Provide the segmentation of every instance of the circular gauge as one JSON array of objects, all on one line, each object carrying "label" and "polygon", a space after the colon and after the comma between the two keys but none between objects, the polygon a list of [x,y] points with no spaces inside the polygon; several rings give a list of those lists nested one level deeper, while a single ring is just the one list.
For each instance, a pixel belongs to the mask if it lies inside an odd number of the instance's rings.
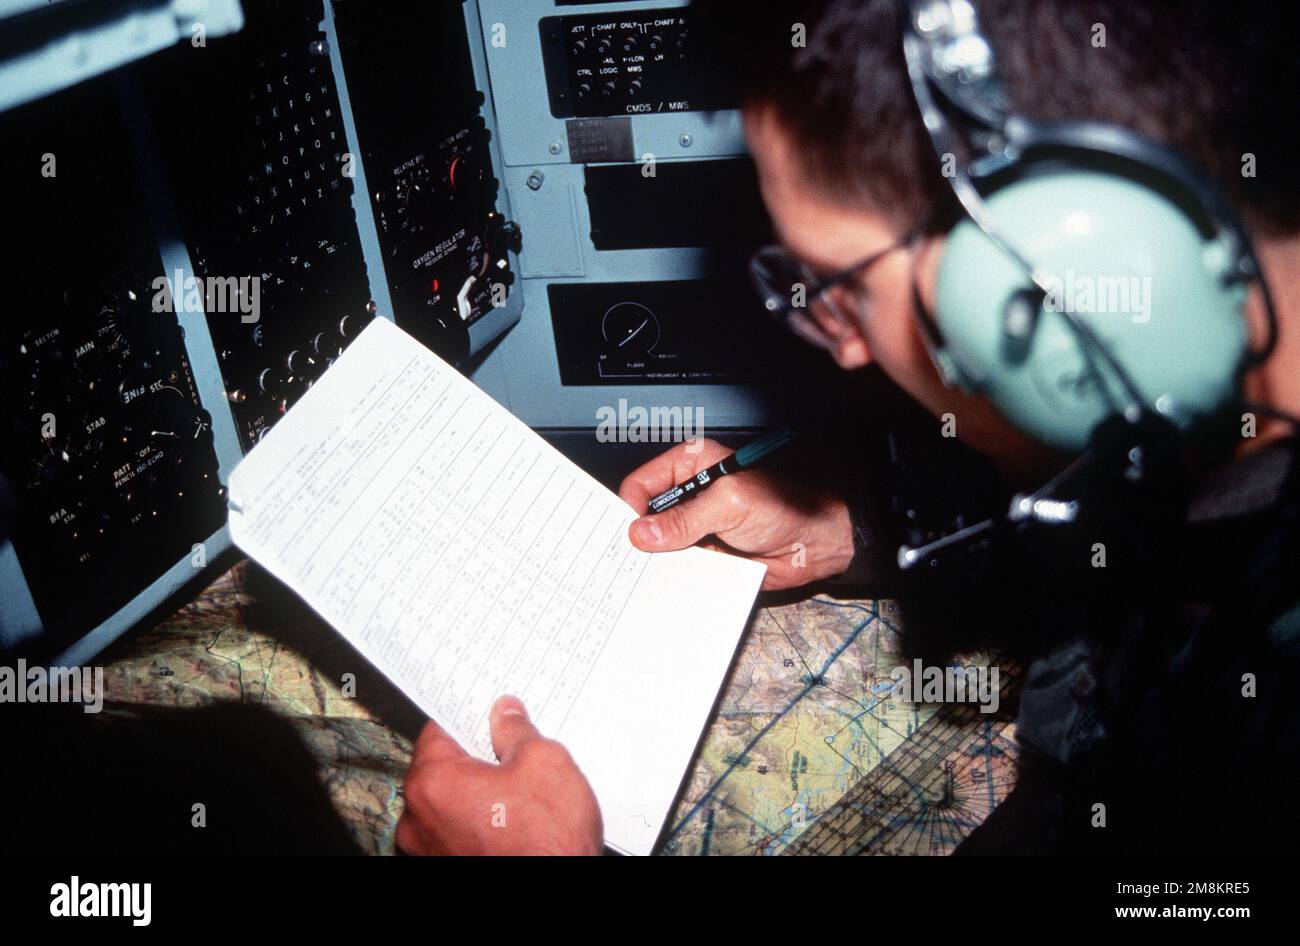
[{"label": "circular gauge", "polygon": [[458,192],[466,192],[475,185],[483,182],[486,177],[486,170],[474,156],[472,144],[467,146],[459,144],[447,162],[444,179],[452,198],[456,197]]},{"label": "circular gauge", "polygon": [[603,338],[611,349],[624,354],[651,352],[660,339],[660,324],[654,313],[644,305],[634,302],[620,302],[609,308],[603,316],[601,325]]},{"label": "circular gauge", "polygon": [[76,476],[73,466],[73,455],[63,442],[52,438],[43,438],[33,459],[31,486],[38,488],[49,488],[51,495],[69,495],[74,487]]},{"label": "circular gauge", "polygon": [[159,449],[178,442],[190,434],[193,426],[193,407],[180,389],[165,379],[156,383],[150,375],[136,374],[124,378],[120,395],[123,408],[120,414],[120,429],[124,443],[134,450]]},{"label": "circular gauge", "polygon": [[428,169],[422,167],[412,173],[410,177],[398,185],[397,194],[400,205],[401,228],[409,234],[417,233],[430,221],[434,218],[439,204],[439,196],[431,181]]}]

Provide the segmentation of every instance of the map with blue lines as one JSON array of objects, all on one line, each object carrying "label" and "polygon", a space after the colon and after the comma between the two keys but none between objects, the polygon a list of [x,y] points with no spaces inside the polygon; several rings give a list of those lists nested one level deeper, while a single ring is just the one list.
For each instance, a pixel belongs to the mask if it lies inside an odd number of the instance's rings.
[{"label": "map with blue lines", "polygon": [[[1014,785],[1017,755],[1012,724],[980,714],[968,704],[908,704],[889,698],[892,670],[903,663],[896,638],[900,617],[890,601],[813,599],[760,608],[751,622],[662,847],[665,854],[947,854],[990,814]],[[125,712],[141,704],[189,706],[220,700],[260,703],[288,717],[306,740],[343,818],[363,851],[391,853],[411,744],[393,728],[416,732],[424,717],[355,657],[305,607],[281,600],[266,608],[273,584],[242,562],[159,626],[124,639],[104,656],[106,705]],[[338,684],[342,670],[356,670],[363,700],[345,697]],[[1003,682],[1015,679],[1003,663]]]},{"label": "map with blue lines", "polygon": [[905,662],[898,652],[898,613],[893,602],[816,598],[759,610],[746,637],[661,852],[678,855],[774,855],[786,853],[885,854],[948,854],[986,817],[1014,786],[1016,750],[1012,723],[983,717],[968,706],[900,702],[891,698],[891,670]]}]

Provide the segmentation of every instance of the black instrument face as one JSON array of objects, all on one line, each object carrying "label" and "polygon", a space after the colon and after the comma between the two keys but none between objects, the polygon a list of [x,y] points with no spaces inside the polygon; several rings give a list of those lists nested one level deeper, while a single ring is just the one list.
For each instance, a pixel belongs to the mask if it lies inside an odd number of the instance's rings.
[{"label": "black instrument face", "polygon": [[704,77],[692,45],[688,10],[675,9],[544,17],[539,25],[552,116],[559,118],[596,117],[725,108],[732,105]]},{"label": "black instrument face", "polygon": [[60,93],[55,99],[0,116],[0,138],[15,145],[0,160],[11,187],[5,220],[20,238],[9,242],[5,255],[6,315],[0,322],[0,473],[17,499],[10,535],[45,630],[39,652],[54,654],[113,613],[212,535],[225,521],[224,493],[218,479],[211,418],[201,405],[175,313],[159,305],[158,286],[163,270],[111,86],[100,80]]},{"label": "black instrument face", "polygon": [[746,287],[714,279],[646,282],[553,284],[548,288],[562,384],[589,385],[744,383],[763,380],[778,361],[777,347],[785,341],[762,316]]},{"label": "black instrument face", "polygon": [[[245,5],[247,24],[237,35],[213,40],[201,50],[184,43],[148,62],[143,82],[169,168],[170,183],[196,276],[248,287],[257,279],[256,313],[228,305],[207,307],[207,318],[243,448],[247,451],[319,377],[374,313],[352,202],[355,160],[348,150],[339,97],[332,76],[325,34],[319,28],[325,14],[321,0],[263,0]],[[202,128],[214,130],[197,145],[175,118],[193,113],[203,115]]]},{"label": "black instrument face", "polygon": [[334,7],[342,57],[397,324],[448,360],[457,363],[470,353],[469,327],[503,303],[515,282],[507,251],[518,248],[518,230],[497,212],[498,185],[488,152],[489,134],[480,112],[485,97],[476,87],[461,3],[386,4],[339,3]]},{"label": "black instrument face", "polygon": [[[37,612],[34,620],[24,601],[0,602],[0,648],[27,630],[38,633],[30,652],[56,657],[129,603],[155,605],[178,586],[177,564],[191,562],[195,575],[219,548],[197,550],[227,521],[222,485],[213,428],[208,342],[242,448],[249,451],[378,313],[370,289],[386,276],[367,270],[354,202],[359,170],[368,169],[380,245],[397,323],[454,363],[470,352],[470,327],[502,304],[513,282],[508,253],[518,245],[518,229],[501,216],[462,4],[333,4],[335,33],[329,33],[324,0],[244,0],[245,26],[235,34],[178,44],[109,75],[0,115],[0,169],[11,186],[4,218],[13,239],[1,259],[8,303],[0,331],[0,536],[11,539],[22,575],[4,569],[0,580],[26,580]],[[335,84],[335,53],[356,85],[349,103],[364,156],[350,152],[345,92]],[[196,383],[182,330],[205,324],[208,337],[189,339],[202,383]],[[492,322],[474,335],[481,345],[496,327]]]}]

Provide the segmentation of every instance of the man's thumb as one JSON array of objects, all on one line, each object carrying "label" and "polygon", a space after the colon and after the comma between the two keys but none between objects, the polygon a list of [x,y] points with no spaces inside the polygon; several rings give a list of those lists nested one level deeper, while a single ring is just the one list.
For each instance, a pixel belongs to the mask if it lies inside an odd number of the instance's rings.
[{"label": "man's thumb", "polygon": [[504,764],[510,762],[525,742],[540,736],[537,730],[530,720],[522,702],[514,696],[502,696],[494,703],[490,713],[490,725],[491,739],[494,751],[499,761]]},{"label": "man's thumb", "polygon": [[698,499],[694,504],[682,504],[656,516],[647,516],[637,520],[631,525],[629,535],[634,545],[646,551],[668,551],[690,547],[714,530],[703,526],[700,521],[704,517],[694,514],[700,507]]}]

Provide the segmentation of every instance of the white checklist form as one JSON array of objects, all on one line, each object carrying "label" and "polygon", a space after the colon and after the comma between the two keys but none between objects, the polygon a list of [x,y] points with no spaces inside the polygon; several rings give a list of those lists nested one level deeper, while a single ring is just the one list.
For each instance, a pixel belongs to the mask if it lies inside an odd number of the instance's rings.
[{"label": "white checklist form", "polygon": [[649,853],[665,819],[738,643],[765,569],[754,562],[700,549],[652,555],[633,548],[626,534],[635,512],[438,357],[385,319],[376,319],[238,466],[230,478],[230,527],[235,544],[292,588],[415,702],[474,754],[491,760],[487,713],[496,697],[509,693],[521,698],[541,733],[564,742],[592,784],[602,809],[608,844],[630,853]]}]

